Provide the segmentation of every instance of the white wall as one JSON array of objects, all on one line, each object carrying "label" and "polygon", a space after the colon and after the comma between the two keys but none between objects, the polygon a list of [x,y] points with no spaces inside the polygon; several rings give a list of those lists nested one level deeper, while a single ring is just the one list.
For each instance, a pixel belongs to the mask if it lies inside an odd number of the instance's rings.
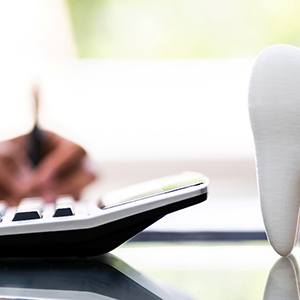
[{"label": "white wall", "polygon": [[153,160],[236,159],[253,158],[253,147],[247,108],[247,91],[252,60],[198,61],[95,61],[82,61],[70,63],[54,69],[44,77],[44,103],[42,119],[45,126],[62,133],[86,145],[100,160]]},{"label": "white wall", "polygon": [[[42,110],[41,119],[44,126],[82,143],[100,160],[161,160],[238,159],[253,157],[253,147],[247,108],[247,89],[251,65],[251,61],[244,60],[218,61],[126,61],[72,61],[44,69],[42,79]],[[3,77],[0,92],[0,138],[4,138],[30,130],[31,122],[31,104],[29,83],[26,77],[27,73],[21,71],[16,73],[9,69],[5,72],[2,68]]]}]

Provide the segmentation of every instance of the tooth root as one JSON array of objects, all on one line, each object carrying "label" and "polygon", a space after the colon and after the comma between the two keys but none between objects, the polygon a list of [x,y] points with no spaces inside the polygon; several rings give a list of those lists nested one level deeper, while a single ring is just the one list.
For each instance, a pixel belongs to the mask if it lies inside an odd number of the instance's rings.
[{"label": "tooth root", "polygon": [[[299,205],[299,190],[300,184],[296,182],[292,171],[289,177],[285,176],[272,176],[274,173],[273,167],[257,167],[260,169],[259,176],[260,196],[263,216],[267,234],[269,240],[274,249],[282,256],[286,256],[291,253],[296,241],[298,233]],[[269,157],[264,158],[264,162],[270,160],[270,164],[273,157]],[[287,170],[291,171],[291,167],[285,166]],[[283,182],[287,182],[289,184],[284,184]]]}]

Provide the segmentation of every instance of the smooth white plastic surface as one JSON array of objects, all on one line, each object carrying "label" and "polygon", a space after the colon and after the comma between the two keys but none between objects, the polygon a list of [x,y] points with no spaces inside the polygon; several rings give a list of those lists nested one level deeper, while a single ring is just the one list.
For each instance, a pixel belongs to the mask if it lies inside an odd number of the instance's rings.
[{"label": "smooth white plastic surface", "polygon": [[[169,204],[186,200],[207,193],[208,179],[204,176],[198,173],[190,172],[192,173],[183,173],[176,176],[172,176],[173,181],[176,185],[175,189],[168,190],[163,193],[159,193],[151,194],[147,197],[141,198],[137,197],[136,200],[130,199],[131,201],[103,209],[98,208],[96,203],[87,206],[80,202],[74,204],[75,216],[53,217],[54,211],[54,207],[50,205],[45,206],[43,217],[44,218],[18,221],[12,221],[15,212],[15,208],[9,208],[0,224],[0,236],[5,235],[10,235],[31,233],[38,232],[49,232],[80,229],[91,228],[109,223],[125,217],[136,215],[142,212],[149,211],[153,209],[165,206]],[[158,179],[154,182],[165,184],[167,177]],[[178,188],[179,181],[185,187]],[[187,177],[191,180],[190,185],[187,185]],[[148,187],[147,181],[142,184]],[[195,180],[202,184],[195,184]],[[139,196],[141,191],[137,190]]]},{"label": "smooth white plastic surface", "polygon": [[256,149],[257,175],[263,217],[269,241],[273,247],[280,255],[285,256],[291,252],[297,240],[300,196],[300,48],[284,45],[268,47],[259,55],[254,66],[249,91],[249,104],[250,116]]}]

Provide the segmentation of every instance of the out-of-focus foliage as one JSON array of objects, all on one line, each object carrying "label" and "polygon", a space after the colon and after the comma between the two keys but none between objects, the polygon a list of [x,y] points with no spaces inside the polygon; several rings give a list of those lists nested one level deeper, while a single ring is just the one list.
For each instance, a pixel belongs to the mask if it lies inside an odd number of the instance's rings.
[{"label": "out-of-focus foliage", "polygon": [[68,0],[76,40],[80,56],[85,57],[130,58],[186,58],[231,57],[252,56],[265,46],[276,43],[300,44],[300,1],[294,0],[142,0]]}]

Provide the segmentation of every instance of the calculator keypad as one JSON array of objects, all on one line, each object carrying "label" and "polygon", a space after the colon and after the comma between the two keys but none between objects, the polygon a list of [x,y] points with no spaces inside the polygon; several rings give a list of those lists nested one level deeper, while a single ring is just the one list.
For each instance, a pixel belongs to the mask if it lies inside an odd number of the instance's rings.
[{"label": "calculator keypad", "polygon": [[[27,198],[21,201],[20,205],[16,209],[12,217],[11,221],[24,221],[29,220],[42,219],[46,216],[47,218],[52,217],[58,217],[73,216],[75,215],[74,204],[75,202],[73,198],[69,196],[65,196],[57,199],[56,202],[51,205],[49,204],[45,204],[42,199],[37,197],[31,198]],[[0,219],[3,218],[7,209],[5,202],[0,202]],[[51,211],[53,211],[49,217],[49,207],[52,207]]]}]

